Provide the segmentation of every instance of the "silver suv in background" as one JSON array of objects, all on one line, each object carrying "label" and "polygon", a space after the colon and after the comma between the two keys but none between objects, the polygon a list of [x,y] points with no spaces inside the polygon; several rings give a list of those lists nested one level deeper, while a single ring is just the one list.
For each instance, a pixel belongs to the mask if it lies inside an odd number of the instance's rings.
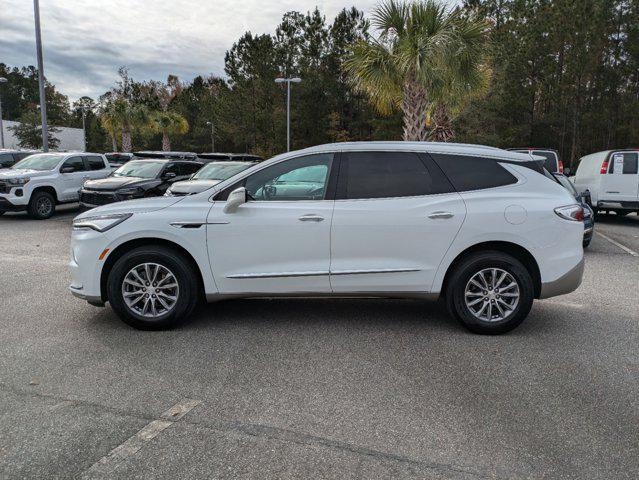
[{"label": "silver suv in background", "polygon": [[11,167],[0,171],[0,214],[10,211],[27,211],[32,218],[39,219],[45,219],[54,215],[56,204],[75,202],[79,201],[79,191],[86,180],[104,178],[110,174],[111,168],[104,155],[84,152],[66,152],[62,153],[39,153],[28,156]]}]

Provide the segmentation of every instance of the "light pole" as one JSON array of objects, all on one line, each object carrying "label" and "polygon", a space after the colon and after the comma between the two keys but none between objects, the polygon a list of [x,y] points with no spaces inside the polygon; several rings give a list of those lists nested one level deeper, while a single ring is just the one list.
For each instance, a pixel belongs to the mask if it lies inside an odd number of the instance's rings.
[{"label": "light pole", "polygon": [[81,107],[82,117],[83,138],[83,151],[85,152],[87,151],[86,130],[85,118],[86,114],[86,108],[83,104]]},{"label": "light pole", "polygon": [[293,78],[276,78],[275,83],[287,83],[287,151],[290,151],[290,110],[291,88],[291,83],[299,83],[302,81],[298,76]]},{"label": "light pole", "polygon": [[[0,93],[0,148],[5,148],[4,137],[3,125],[2,114],[2,107],[1,94],[1,90]],[[0,85],[5,83],[8,81],[5,77],[0,77]]]},{"label": "light pole", "polygon": [[40,21],[39,0],[34,0],[34,10],[37,58],[38,68],[39,91],[42,128],[42,137],[43,151],[48,152],[48,134],[46,112],[46,104],[44,76],[42,47]]},{"label": "light pole", "polygon": [[211,126],[211,137],[212,149],[212,153],[216,152],[215,151],[214,130],[214,125],[211,121],[207,121],[206,124]]}]

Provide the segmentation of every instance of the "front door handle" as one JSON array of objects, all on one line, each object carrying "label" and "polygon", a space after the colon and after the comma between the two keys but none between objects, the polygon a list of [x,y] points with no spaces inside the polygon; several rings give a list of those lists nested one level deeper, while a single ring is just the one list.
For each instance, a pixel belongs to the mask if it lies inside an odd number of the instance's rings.
[{"label": "front door handle", "polygon": [[455,215],[452,212],[438,211],[432,213],[428,215],[428,218],[435,219],[447,219],[451,218]]},{"label": "front door handle", "polygon": [[301,221],[309,221],[320,222],[324,220],[324,217],[323,217],[319,215],[312,214],[309,214],[299,217],[300,222]]}]

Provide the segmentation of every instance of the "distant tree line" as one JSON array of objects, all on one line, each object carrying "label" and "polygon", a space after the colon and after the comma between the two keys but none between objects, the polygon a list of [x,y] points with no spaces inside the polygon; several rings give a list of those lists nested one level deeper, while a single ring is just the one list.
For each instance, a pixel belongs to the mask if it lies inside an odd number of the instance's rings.
[{"label": "distant tree line", "polygon": [[[218,151],[247,151],[267,156],[286,150],[286,91],[273,80],[281,76],[300,76],[303,82],[292,87],[292,149],[333,141],[398,139],[407,138],[407,117],[413,118],[409,130],[419,139],[441,139],[501,146],[544,146],[558,149],[568,165],[582,155],[598,150],[639,144],[639,2],[630,0],[467,0],[456,12],[445,12],[438,3],[426,1],[417,4],[383,3],[372,15],[374,30],[359,9],[344,9],[329,23],[319,11],[287,13],[272,34],[243,34],[225,55],[225,77],[199,76],[187,83],[170,74],[165,81],[137,81],[122,67],[115,87],[95,100],[84,96],[73,104],[51,84],[46,85],[48,118],[52,126],[82,126],[82,108],[86,113],[88,149],[96,151],[171,148],[175,150],[204,151],[211,150],[211,122],[215,128],[215,146]],[[0,74],[10,81],[1,87],[4,117],[13,120],[33,120],[38,104],[37,72],[33,67],[13,68],[0,63]],[[383,79],[385,90],[374,91],[365,75]],[[403,101],[406,91],[420,108],[411,110]],[[401,89],[416,79],[423,88]],[[447,70],[457,76],[437,75]]]}]

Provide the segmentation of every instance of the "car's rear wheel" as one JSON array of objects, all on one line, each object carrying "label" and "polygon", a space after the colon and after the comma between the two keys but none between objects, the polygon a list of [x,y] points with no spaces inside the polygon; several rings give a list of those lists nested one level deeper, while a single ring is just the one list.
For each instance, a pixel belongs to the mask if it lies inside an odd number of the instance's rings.
[{"label": "car's rear wheel", "polygon": [[32,195],[28,205],[28,212],[31,217],[35,219],[41,220],[50,218],[55,213],[55,198],[49,193],[45,191],[36,191]]},{"label": "car's rear wheel", "polygon": [[468,330],[482,334],[501,334],[516,328],[527,316],[532,306],[534,295],[534,288],[531,275],[521,262],[512,256],[498,251],[489,251],[474,254],[466,258],[456,267],[447,283],[446,299],[449,310]]},{"label": "car's rear wheel", "polygon": [[128,252],[118,259],[109,274],[107,285],[107,295],[112,307],[124,322],[135,328],[145,330],[157,330],[175,327],[192,312],[197,303],[199,296],[198,278],[188,259],[178,252],[164,247],[150,246],[137,248]]}]

